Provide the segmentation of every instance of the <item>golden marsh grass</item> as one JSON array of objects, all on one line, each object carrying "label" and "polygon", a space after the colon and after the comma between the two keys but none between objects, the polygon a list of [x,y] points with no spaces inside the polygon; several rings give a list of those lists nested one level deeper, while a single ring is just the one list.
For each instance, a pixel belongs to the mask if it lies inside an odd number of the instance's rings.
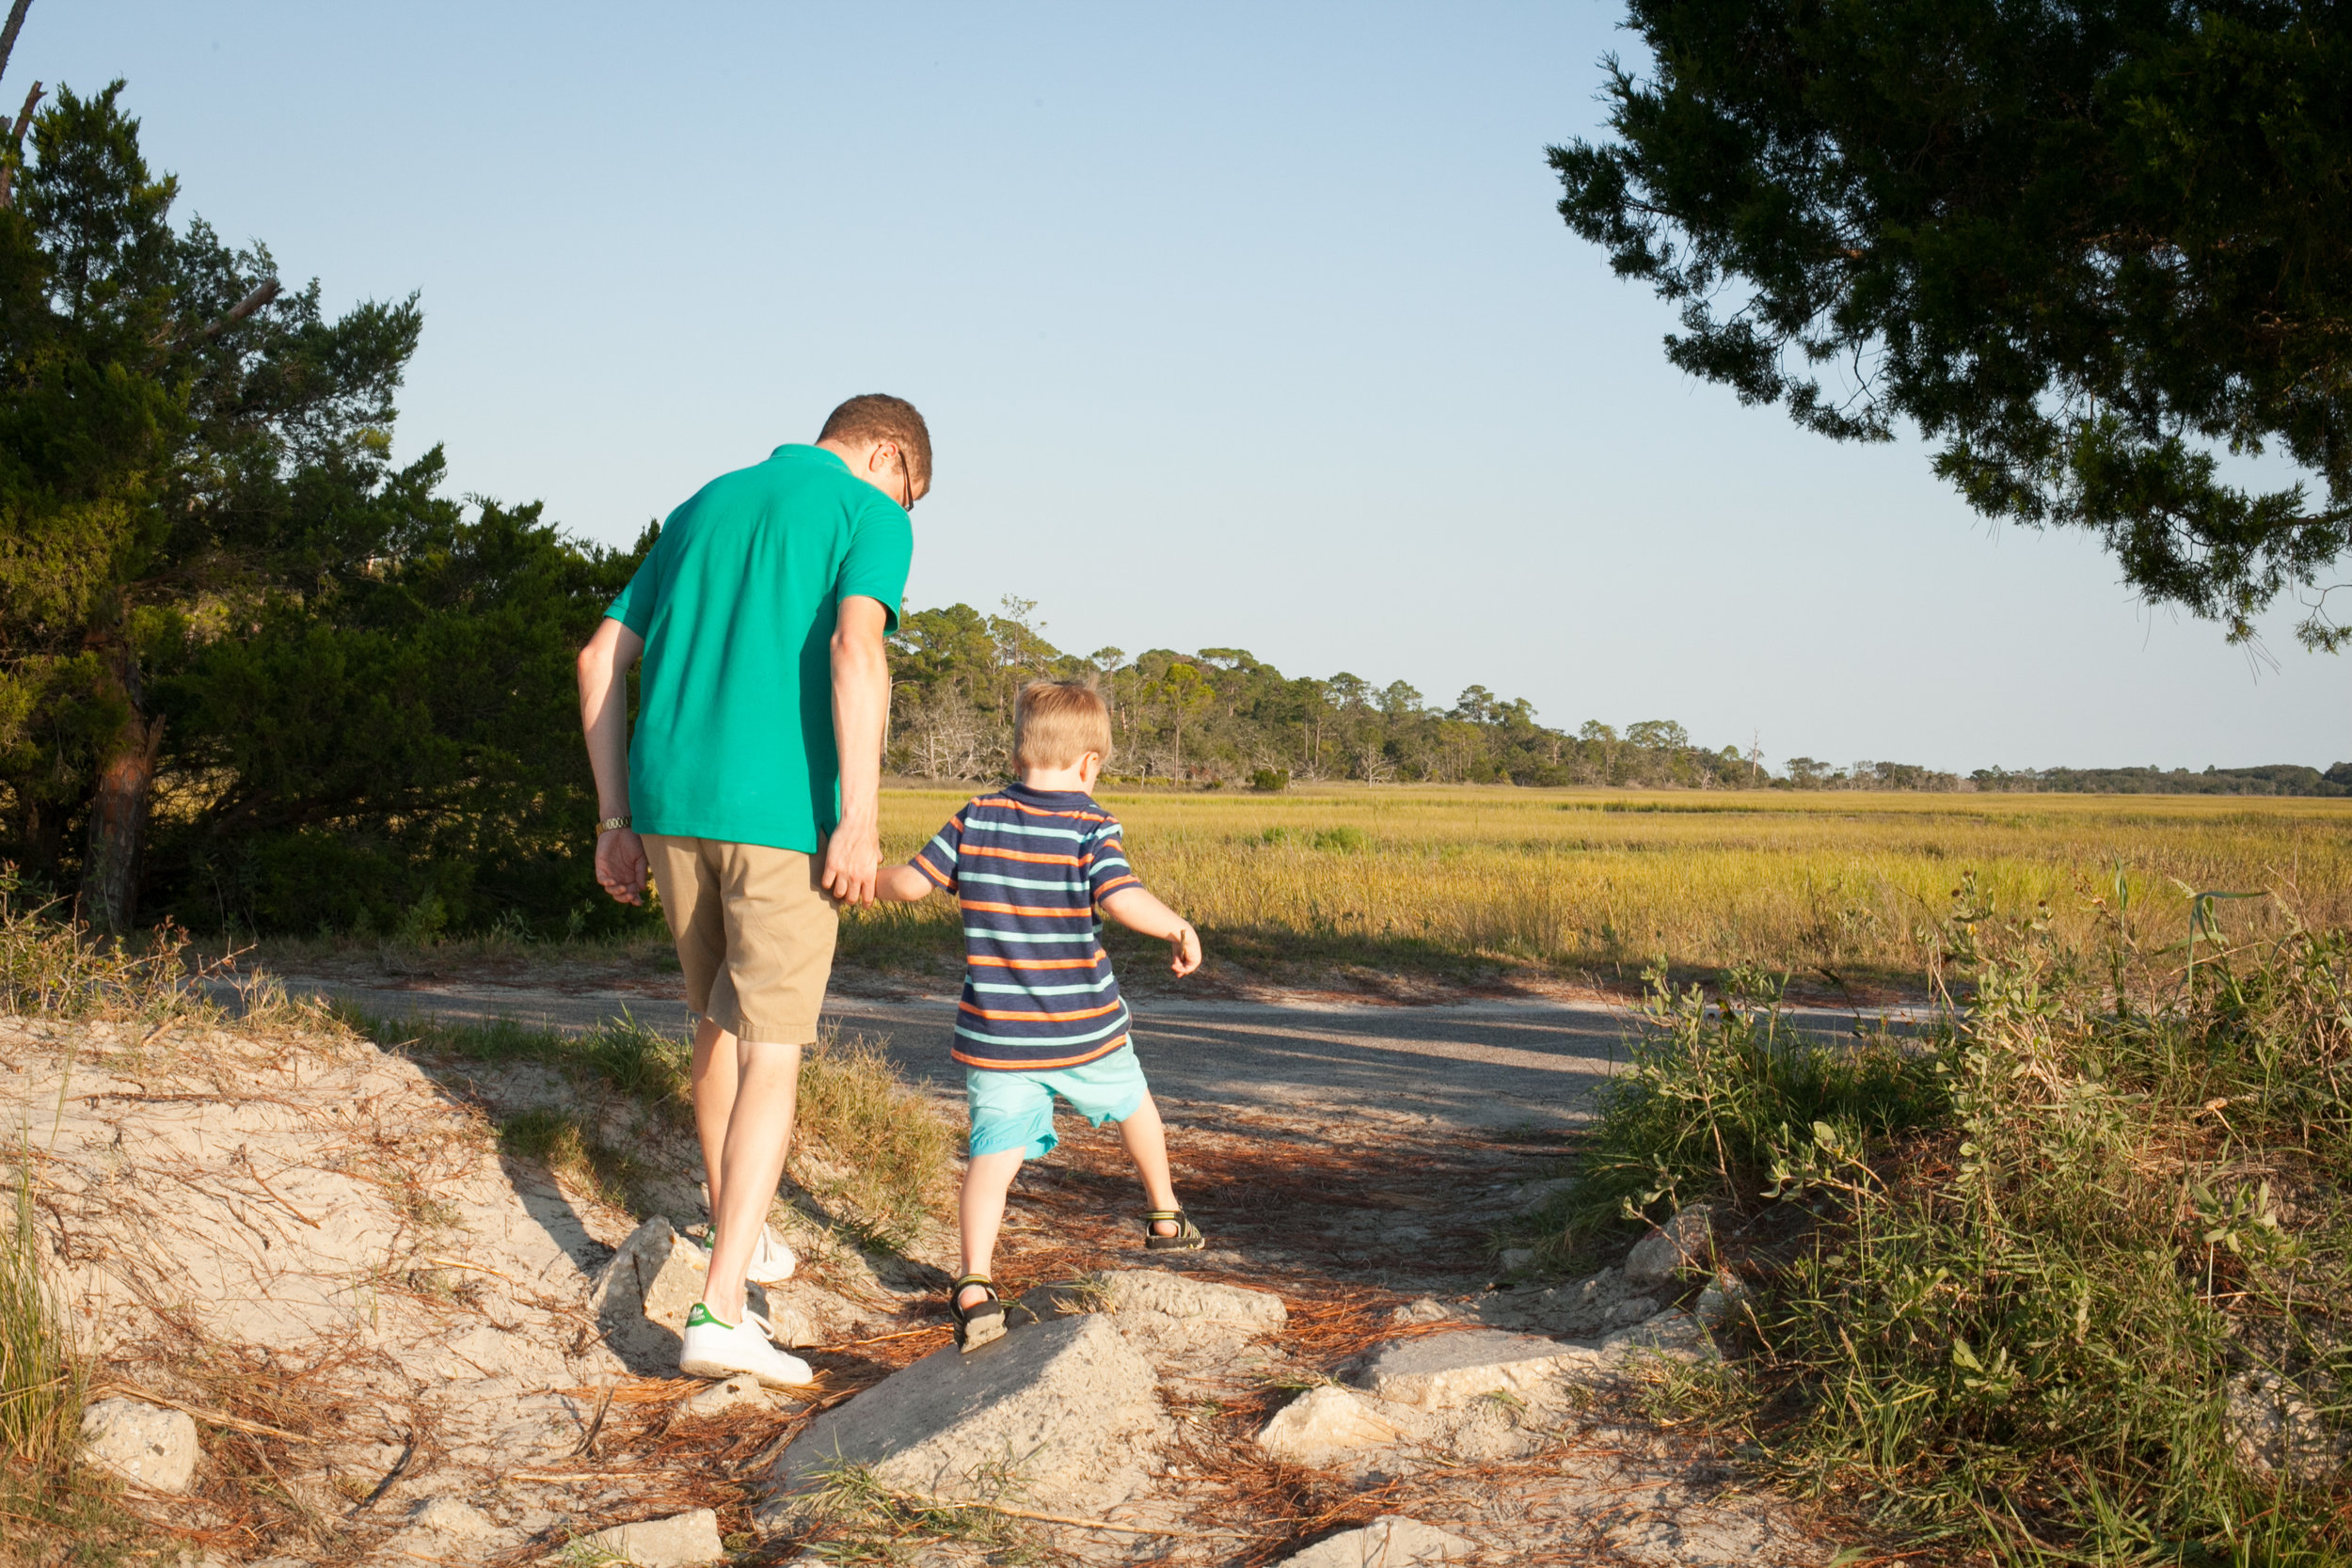
[{"label": "golden marsh grass", "polygon": [[[1654,957],[1697,971],[1749,961],[1798,974],[1899,980],[1918,975],[1926,959],[1922,931],[1942,917],[1963,872],[2002,909],[2024,912],[2042,903],[2061,935],[2089,937],[2120,866],[2129,881],[2136,930],[2175,941],[2188,927],[2188,889],[2276,893],[2312,924],[2352,924],[2352,800],[1835,792],[1647,793],[1473,787],[1315,786],[1277,794],[1099,792],[1127,828],[1130,857],[1152,888],[1203,927],[1213,953],[1251,968],[1326,964],[1460,973],[1488,964],[1629,976]],[[845,956],[879,958],[953,949],[948,907],[938,901],[860,918],[845,935]],[[884,854],[907,856],[969,796],[962,790],[907,787],[883,794]],[[2217,906],[2233,929],[2283,922],[2278,904],[2251,900]]]}]

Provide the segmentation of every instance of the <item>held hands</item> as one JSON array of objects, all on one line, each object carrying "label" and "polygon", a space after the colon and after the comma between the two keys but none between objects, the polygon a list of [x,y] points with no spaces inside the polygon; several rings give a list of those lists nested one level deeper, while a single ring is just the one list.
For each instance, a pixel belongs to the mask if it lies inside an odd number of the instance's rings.
[{"label": "held hands", "polygon": [[842,904],[861,907],[876,902],[876,884],[881,863],[878,826],[870,822],[855,824],[845,820],[827,839],[821,887]]},{"label": "held hands", "polygon": [[630,829],[617,829],[598,835],[596,847],[595,868],[597,880],[607,893],[617,900],[629,905],[642,905],[647,879],[647,863],[640,835]]}]

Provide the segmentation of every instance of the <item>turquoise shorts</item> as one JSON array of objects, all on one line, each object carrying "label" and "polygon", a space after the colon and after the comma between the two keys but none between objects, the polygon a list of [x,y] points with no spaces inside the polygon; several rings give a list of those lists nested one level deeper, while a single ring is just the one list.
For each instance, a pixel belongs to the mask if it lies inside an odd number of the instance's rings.
[{"label": "turquoise shorts", "polygon": [[971,1122],[969,1152],[974,1157],[1019,1148],[1025,1160],[1041,1156],[1056,1146],[1053,1101],[1057,1094],[1094,1125],[1123,1120],[1136,1111],[1148,1094],[1148,1086],[1132,1045],[1125,1045],[1107,1055],[1075,1067],[1034,1071],[967,1068],[965,1076]]}]

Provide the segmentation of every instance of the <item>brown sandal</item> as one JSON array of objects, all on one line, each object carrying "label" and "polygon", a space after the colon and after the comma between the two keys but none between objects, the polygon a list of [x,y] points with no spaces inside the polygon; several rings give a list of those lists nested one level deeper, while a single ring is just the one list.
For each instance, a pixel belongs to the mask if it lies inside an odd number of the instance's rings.
[{"label": "brown sandal", "polygon": [[[961,1351],[967,1353],[1002,1337],[1007,1330],[1006,1307],[986,1275],[968,1275],[956,1280],[949,1289],[948,1307],[955,1323],[955,1340]],[[985,1298],[967,1307],[960,1303],[964,1290],[977,1286],[987,1292]]]},{"label": "brown sandal", "polygon": [[[1200,1250],[1205,1246],[1205,1236],[1181,1209],[1167,1211],[1152,1211],[1143,1217],[1145,1243],[1148,1250]],[[1164,1222],[1172,1222],[1178,1227],[1173,1235],[1156,1234],[1155,1225]]]}]

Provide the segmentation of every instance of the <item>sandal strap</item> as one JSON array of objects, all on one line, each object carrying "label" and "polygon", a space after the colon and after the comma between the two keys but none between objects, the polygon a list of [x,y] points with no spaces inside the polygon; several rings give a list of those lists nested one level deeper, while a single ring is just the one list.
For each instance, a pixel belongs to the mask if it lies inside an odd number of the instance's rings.
[{"label": "sandal strap", "polygon": [[[1004,1315],[1004,1303],[988,1275],[969,1275],[958,1279],[950,1286],[949,1307],[951,1315],[958,1323],[967,1323],[978,1318]],[[961,1298],[965,1289],[977,1286],[988,1292],[983,1299],[967,1307],[961,1303]]]}]

